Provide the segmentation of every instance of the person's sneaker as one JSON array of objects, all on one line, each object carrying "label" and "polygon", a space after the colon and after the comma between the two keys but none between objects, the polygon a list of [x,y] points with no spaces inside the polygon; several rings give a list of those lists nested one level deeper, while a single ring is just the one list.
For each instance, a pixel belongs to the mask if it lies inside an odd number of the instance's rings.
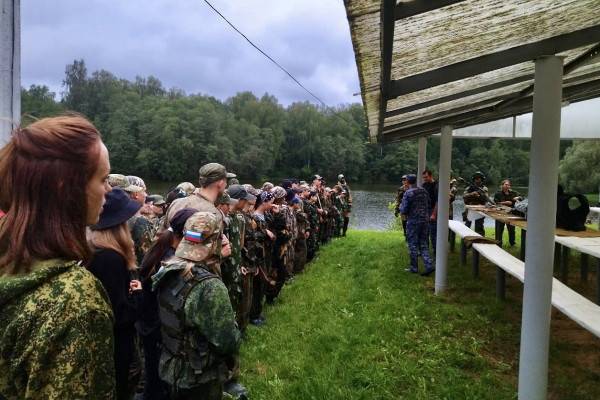
[{"label": "person's sneaker", "polygon": [[414,268],[408,267],[410,268],[406,268],[405,271],[408,272],[414,273],[418,273],[418,270],[412,269]]},{"label": "person's sneaker", "polygon": [[420,275],[423,276],[428,276],[435,271],[435,268],[429,268],[431,269],[427,269]]},{"label": "person's sneaker", "polygon": [[235,382],[229,382],[225,384],[223,391],[229,395],[234,399],[239,400],[248,400],[248,391],[241,383],[233,381]]}]

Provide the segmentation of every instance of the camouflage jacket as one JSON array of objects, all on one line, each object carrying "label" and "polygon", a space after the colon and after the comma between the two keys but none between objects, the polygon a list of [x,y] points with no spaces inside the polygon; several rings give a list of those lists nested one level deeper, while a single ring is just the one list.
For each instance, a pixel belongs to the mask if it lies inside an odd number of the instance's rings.
[{"label": "camouflage jacket", "polygon": [[[185,335],[188,342],[193,343],[207,342],[210,364],[199,376],[197,370],[193,367],[187,353],[174,356],[165,351],[162,352],[159,364],[159,372],[161,379],[178,389],[186,389],[195,387],[203,383],[216,380],[224,380],[228,374],[225,364],[225,359],[238,353],[241,340],[241,336],[236,324],[234,314],[226,287],[221,280],[216,278],[204,280],[195,285],[184,300]],[[185,282],[182,272],[187,267],[188,261],[175,257],[165,263],[161,268],[152,278],[154,291],[158,291],[159,300],[162,308],[161,291],[163,286],[167,286],[174,280]],[[169,321],[164,321],[161,311],[161,329],[169,329]],[[196,267],[205,268],[205,266],[196,263]]]},{"label": "camouflage jacket", "polygon": [[404,195],[401,205],[400,210],[402,214],[407,216],[407,223],[425,223],[429,222],[430,211],[429,196],[426,190],[419,187],[407,189]]},{"label": "camouflage jacket", "polygon": [[137,215],[129,219],[128,223],[134,244],[135,254],[138,266],[140,265],[144,257],[151,247],[156,231],[154,226],[145,216]]},{"label": "camouflage jacket", "polygon": [[26,275],[0,276],[0,377],[0,399],[114,399],[113,320],[111,306],[101,283],[88,271],[74,262],[55,259],[34,263],[33,272]]},{"label": "camouflage jacket", "polygon": [[239,212],[231,212],[224,222],[224,233],[227,237],[231,245],[231,254],[229,257],[222,259],[221,266],[222,278],[229,291],[232,300],[242,294],[242,277],[241,273],[242,257],[242,249],[245,232],[245,220],[243,214]]},{"label": "camouflage jacket", "polygon": [[316,206],[308,200],[303,200],[304,204],[304,209],[307,215],[308,215],[308,219],[310,224],[310,230],[315,232],[318,227],[319,223],[319,219]]},{"label": "camouflage jacket", "polygon": [[303,241],[301,240],[305,240],[305,232],[308,232],[310,229],[309,217],[306,213],[300,210],[296,210],[295,213],[297,224],[297,239]]}]

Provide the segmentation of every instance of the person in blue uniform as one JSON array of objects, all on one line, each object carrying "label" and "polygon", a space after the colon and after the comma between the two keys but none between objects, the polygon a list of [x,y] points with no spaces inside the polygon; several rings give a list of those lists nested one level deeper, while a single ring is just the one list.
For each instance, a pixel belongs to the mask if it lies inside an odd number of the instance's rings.
[{"label": "person in blue uniform", "polygon": [[413,174],[407,176],[407,180],[410,187],[406,192],[403,197],[400,209],[401,214],[406,216],[407,223],[406,227],[407,231],[406,234],[410,256],[410,266],[406,271],[418,274],[418,257],[420,253],[425,265],[425,270],[422,275],[426,276],[430,274],[435,270],[433,266],[429,253],[428,233],[430,213],[429,196],[428,192],[424,189],[416,186],[417,177]]}]

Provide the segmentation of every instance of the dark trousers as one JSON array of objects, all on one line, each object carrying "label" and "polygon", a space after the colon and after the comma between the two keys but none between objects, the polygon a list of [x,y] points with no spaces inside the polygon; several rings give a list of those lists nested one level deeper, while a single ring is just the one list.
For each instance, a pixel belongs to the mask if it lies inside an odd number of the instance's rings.
[{"label": "dark trousers", "polygon": [[348,216],[344,216],[343,220],[343,224],[342,235],[345,236],[348,228],[349,222],[349,218]]},{"label": "dark trousers", "polygon": [[248,324],[252,306],[253,304],[253,291],[254,275],[250,272],[246,275],[242,275],[242,298],[239,306],[239,310],[237,314],[238,318],[238,325],[241,331],[245,330]]},{"label": "dark trousers", "polygon": [[[496,238],[500,241],[500,246],[502,246],[503,235],[504,229],[505,224],[499,221],[495,221]],[[508,234],[509,238],[509,244],[512,246],[516,245],[515,244],[515,226],[511,225],[507,225]]]},{"label": "dark trousers", "polygon": [[118,331],[115,330],[115,345],[114,349],[115,371],[115,377],[117,400],[127,400],[132,396],[135,385],[138,382],[130,382],[130,367],[134,358],[136,329],[128,329],[130,330]]},{"label": "dark trousers", "polygon": [[158,367],[161,353],[161,341],[160,330],[157,330],[145,336],[141,336],[144,355],[144,392],[143,396],[144,400],[164,400],[168,399],[168,387],[159,377]]},{"label": "dark trousers", "polygon": [[171,394],[171,400],[219,400],[223,398],[223,384],[217,381],[213,381],[190,389],[180,389]]},{"label": "dark trousers", "polygon": [[261,316],[263,307],[264,289],[265,282],[264,281],[260,274],[252,276],[252,305],[250,311],[249,319],[252,320],[256,319]]},{"label": "dark trousers", "polygon": [[[477,220],[475,220],[475,225],[474,229],[476,233],[480,234],[481,236],[485,236],[484,222],[485,218],[481,218]],[[473,221],[465,220],[465,225],[470,228],[471,228],[472,222]]]}]

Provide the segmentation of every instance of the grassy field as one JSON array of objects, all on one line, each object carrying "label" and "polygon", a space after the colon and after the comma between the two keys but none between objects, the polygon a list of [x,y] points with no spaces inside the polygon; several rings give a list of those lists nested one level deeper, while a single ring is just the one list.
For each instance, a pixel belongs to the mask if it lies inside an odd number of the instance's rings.
[{"label": "grassy field", "polygon": [[[408,263],[404,242],[398,232],[351,231],[346,239],[339,239],[322,249],[318,258],[291,284],[285,287],[279,302],[265,309],[267,324],[261,328],[250,327],[242,351],[242,380],[249,388],[253,399],[329,399],[515,399],[520,318],[520,283],[508,279],[507,302],[498,302],[494,296],[493,268],[482,263],[480,280],[471,279],[469,268],[458,267],[456,255],[452,255],[449,279],[451,289],[446,297],[433,296],[433,280],[403,272]],[[553,338],[551,352],[550,399],[595,399],[600,397],[600,342],[566,319],[557,317],[559,324],[553,323]]]}]

